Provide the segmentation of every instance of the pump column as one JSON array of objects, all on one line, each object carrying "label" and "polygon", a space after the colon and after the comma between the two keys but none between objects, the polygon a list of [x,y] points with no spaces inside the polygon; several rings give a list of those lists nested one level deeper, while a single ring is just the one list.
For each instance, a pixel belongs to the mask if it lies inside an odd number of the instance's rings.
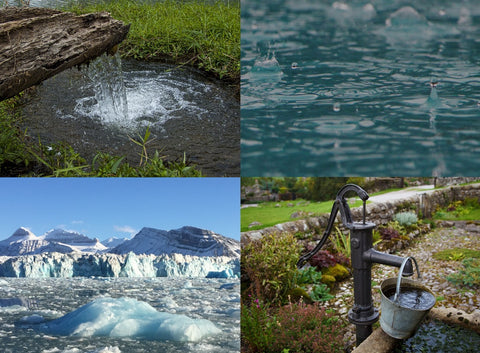
[{"label": "pump column", "polygon": [[365,261],[363,256],[366,251],[370,250],[373,246],[373,230],[376,224],[369,222],[362,223],[354,223],[347,225],[350,229],[351,257],[353,271],[354,287],[354,305],[348,314],[349,321],[356,325],[356,342],[357,346],[367,338],[372,332],[372,324],[378,320],[379,314],[373,305],[371,287],[371,269],[372,265],[370,261]]}]

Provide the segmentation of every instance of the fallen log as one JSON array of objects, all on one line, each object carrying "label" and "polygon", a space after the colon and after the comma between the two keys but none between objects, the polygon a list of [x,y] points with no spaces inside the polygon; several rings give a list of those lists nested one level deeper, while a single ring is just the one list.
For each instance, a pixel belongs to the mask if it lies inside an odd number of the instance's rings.
[{"label": "fallen log", "polygon": [[14,96],[25,89],[59,73],[64,70],[90,61],[104,53],[112,51],[121,42],[126,38],[129,30],[129,25],[124,25],[121,21],[115,20],[106,12],[81,15],[50,9],[40,8],[27,8],[8,7],[0,9],[0,101]]}]

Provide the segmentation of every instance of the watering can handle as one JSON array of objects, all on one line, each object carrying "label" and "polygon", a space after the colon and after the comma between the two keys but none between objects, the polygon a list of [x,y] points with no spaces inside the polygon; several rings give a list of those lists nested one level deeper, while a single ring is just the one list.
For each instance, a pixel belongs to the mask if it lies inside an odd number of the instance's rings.
[{"label": "watering can handle", "polygon": [[350,227],[353,223],[351,212],[346,199],[345,198],[345,194],[350,191],[355,191],[363,201],[363,222],[365,225],[366,201],[369,197],[369,196],[365,190],[354,184],[347,184],[341,188],[337,194],[336,199],[333,205],[328,222],[327,227],[321,239],[312,251],[300,257],[299,261],[297,263],[297,268],[301,268],[304,264],[322,248],[331,232],[338,212],[340,211],[342,222],[345,226]]},{"label": "watering can handle", "polygon": [[402,278],[403,271],[407,261],[412,260],[414,261],[416,269],[417,269],[417,277],[420,278],[421,278],[421,276],[417,262],[415,258],[408,256],[410,257],[406,257],[403,261],[400,268],[398,277],[397,282],[395,295],[393,299],[394,303],[396,301],[400,291],[400,287]]}]

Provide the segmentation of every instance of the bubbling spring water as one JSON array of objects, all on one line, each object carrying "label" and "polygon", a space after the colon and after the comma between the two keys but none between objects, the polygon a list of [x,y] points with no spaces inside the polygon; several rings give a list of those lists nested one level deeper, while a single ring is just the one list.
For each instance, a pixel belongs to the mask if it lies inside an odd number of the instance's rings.
[{"label": "bubbling spring water", "polygon": [[119,125],[124,125],[128,120],[128,107],[127,94],[123,76],[121,59],[118,53],[113,56],[105,54],[90,63],[85,72],[86,77],[90,80],[94,90],[94,96],[79,99],[75,111],[81,114],[97,116],[105,123],[115,123]]},{"label": "bubbling spring water", "polygon": [[133,60],[121,60],[119,56],[109,56],[105,55],[78,70],[67,70],[45,81],[38,86],[23,108],[23,125],[33,137],[38,138],[46,145],[62,141],[70,145],[87,160],[92,160],[99,151],[125,157],[127,162],[138,163],[138,147],[131,142],[130,137],[137,139],[144,135],[148,126],[150,133],[149,156],[157,149],[170,161],[185,156],[207,176],[238,176],[240,168],[240,110],[236,88],[190,67],[179,67],[156,62],[145,62]]}]

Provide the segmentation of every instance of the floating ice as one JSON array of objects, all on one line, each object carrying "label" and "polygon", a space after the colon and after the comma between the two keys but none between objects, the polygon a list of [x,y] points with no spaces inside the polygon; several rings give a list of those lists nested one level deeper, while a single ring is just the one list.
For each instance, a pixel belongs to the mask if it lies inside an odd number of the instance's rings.
[{"label": "floating ice", "polygon": [[88,336],[131,337],[153,340],[194,341],[198,341],[205,337],[217,334],[221,332],[211,321],[203,319],[193,319],[183,315],[171,314],[157,311],[147,303],[130,298],[99,298],[58,319],[40,325],[40,330],[48,334],[79,336],[83,337]]},{"label": "floating ice", "polygon": [[206,278],[232,278],[234,277],[234,273],[232,269],[225,269],[227,270],[219,271],[211,271],[207,274]]}]

